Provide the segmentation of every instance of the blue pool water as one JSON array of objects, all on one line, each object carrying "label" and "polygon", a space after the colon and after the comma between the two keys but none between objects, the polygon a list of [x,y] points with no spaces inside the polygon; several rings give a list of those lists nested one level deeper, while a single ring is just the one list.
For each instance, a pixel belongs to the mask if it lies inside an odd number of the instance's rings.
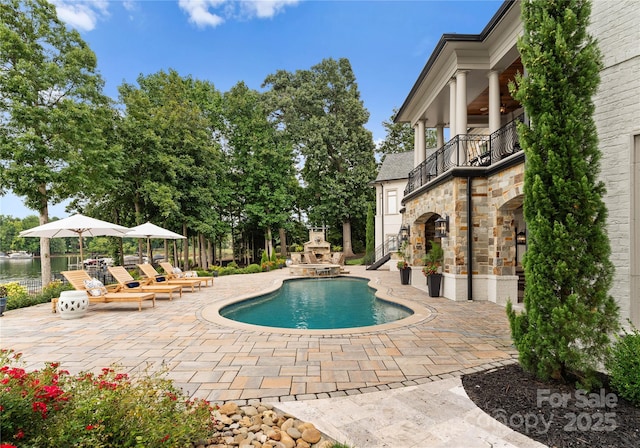
[{"label": "blue pool water", "polygon": [[301,279],[285,281],[280,289],[272,293],[230,305],[220,310],[220,315],[229,319],[250,324],[272,327],[306,329],[340,329],[376,325],[401,319],[413,314],[407,308],[377,299],[374,295],[374,290],[369,287],[366,279],[342,278],[332,278],[330,279]]}]

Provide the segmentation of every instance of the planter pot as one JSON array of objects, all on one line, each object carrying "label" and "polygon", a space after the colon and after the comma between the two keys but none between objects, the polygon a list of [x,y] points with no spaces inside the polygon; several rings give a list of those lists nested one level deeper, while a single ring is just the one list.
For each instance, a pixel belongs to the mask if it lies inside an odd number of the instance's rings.
[{"label": "planter pot", "polygon": [[442,274],[437,273],[435,274],[431,274],[427,276],[428,293],[430,297],[440,297],[440,293],[442,281]]},{"label": "planter pot", "polygon": [[411,279],[411,275],[412,269],[409,267],[398,270],[400,273],[401,283],[402,285],[406,285],[410,284]]},{"label": "planter pot", "polygon": [[56,306],[56,310],[62,319],[74,319],[82,317],[88,311],[89,301],[86,291],[62,291]]},{"label": "planter pot", "polygon": [[7,297],[0,297],[0,316],[3,316],[4,311],[6,310],[7,302]]}]

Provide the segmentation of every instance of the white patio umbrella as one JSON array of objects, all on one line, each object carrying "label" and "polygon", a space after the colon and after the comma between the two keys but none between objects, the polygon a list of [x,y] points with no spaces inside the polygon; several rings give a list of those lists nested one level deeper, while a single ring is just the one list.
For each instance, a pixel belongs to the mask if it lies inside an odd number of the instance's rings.
[{"label": "white patio umbrella", "polygon": [[106,236],[116,236],[121,237],[125,235],[130,229],[126,227],[86,216],[81,214],[76,214],[69,217],[55,221],[20,232],[19,236],[24,237],[42,237],[51,238],[78,237],[80,245],[80,261],[84,260],[83,253],[83,237]]},{"label": "white patio umbrella", "polygon": [[184,236],[156,225],[150,222],[146,222],[146,223],[132,228],[123,236],[129,238],[145,238],[147,241],[147,252],[149,263],[153,263],[151,252],[150,240],[151,238],[160,239],[187,239]]}]

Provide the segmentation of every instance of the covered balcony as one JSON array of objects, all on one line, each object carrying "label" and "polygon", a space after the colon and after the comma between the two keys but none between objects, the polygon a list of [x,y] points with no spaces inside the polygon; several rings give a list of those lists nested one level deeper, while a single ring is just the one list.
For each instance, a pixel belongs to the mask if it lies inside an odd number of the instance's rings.
[{"label": "covered balcony", "polygon": [[405,196],[420,188],[455,167],[488,167],[496,164],[521,150],[517,132],[517,123],[524,121],[524,114],[521,114],[501,128],[489,135],[468,134],[458,135],[434,152],[409,173],[407,185],[404,192]]}]

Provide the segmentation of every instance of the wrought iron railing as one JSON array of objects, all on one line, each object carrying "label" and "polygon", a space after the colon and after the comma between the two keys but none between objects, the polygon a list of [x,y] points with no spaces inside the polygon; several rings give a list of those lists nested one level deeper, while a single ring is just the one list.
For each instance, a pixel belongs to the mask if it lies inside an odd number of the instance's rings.
[{"label": "wrought iron railing", "polygon": [[472,134],[458,135],[453,138],[410,172],[404,194],[406,195],[419,188],[454,167],[467,166],[489,166],[521,150],[516,129],[517,122],[522,121],[525,115],[521,115],[491,135],[476,135]]},{"label": "wrought iron railing", "polygon": [[365,260],[367,266],[375,264],[379,260],[385,256],[390,253],[398,250],[400,246],[399,241],[399,236],[395,235],[388,237],[384,242],[384,243],[377,247],[374,252],[373,257],[369,257],[369,259]]}]

